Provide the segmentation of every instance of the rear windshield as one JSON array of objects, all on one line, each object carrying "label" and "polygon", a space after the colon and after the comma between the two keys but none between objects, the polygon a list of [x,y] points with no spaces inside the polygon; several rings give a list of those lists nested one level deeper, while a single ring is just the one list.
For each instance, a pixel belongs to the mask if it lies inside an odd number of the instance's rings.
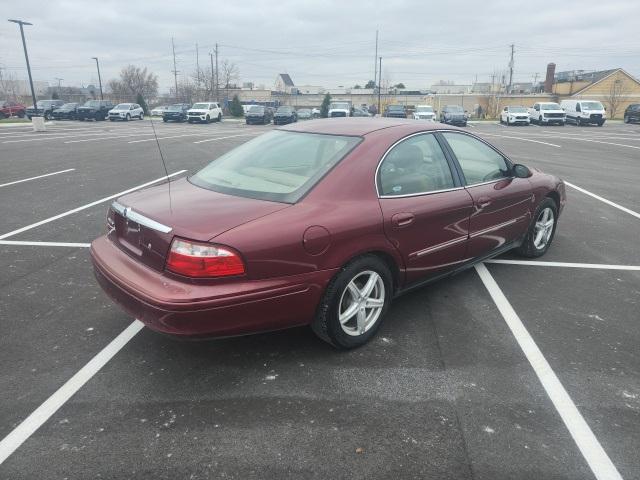
[{"label": "rear windshield", "polygon": [[188,179],[195,185],[222,193],[265,200],[289,203],[295,203],[307,193],[322,177],[359,143],[360,137],[329,135],[281,131],[273,131],[245,143],[220,157]]},{"label": "rear windshield", "polygon": [[255,113],[261,113],[264,111],[264,107],[262,106],[251,106],[248,110],[248,112]]},{"label": "rear windshield", "polygon": [[284,107],[284,106],[278,108],[276,113],[289,113],[293,111],[292,107]]},{"label": "rear windshield", "polygon": [[180,104],[175,104],[177,105],[172,105],[167,108],[168,111],[182,111],[184,107]]},{"label": "rear windshield", "polygon": [[100,101],[94,100],[90,100],[92,101],[87,101],[83,106],[95,108],[100,106]]},{"label": "rear windshield", "polygon": [[390,105],[386,108],[388,108],[388,110],[404,110],[404,106],[402,105]]}]

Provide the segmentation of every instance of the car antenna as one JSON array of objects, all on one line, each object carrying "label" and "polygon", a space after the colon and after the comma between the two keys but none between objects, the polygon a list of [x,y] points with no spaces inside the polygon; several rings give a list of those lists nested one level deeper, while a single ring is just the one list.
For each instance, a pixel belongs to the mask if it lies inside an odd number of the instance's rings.
[{"label": "car antenna", "polygon": [[172,213],[171,189],[171,179],[168,173],[168,171],[161,147],[156,133],[155,126],[151,114],[149,117],[152,129],[157,146],[159,153],[165,172],[168,183],[168,188],[169,202],[170,212]]}]

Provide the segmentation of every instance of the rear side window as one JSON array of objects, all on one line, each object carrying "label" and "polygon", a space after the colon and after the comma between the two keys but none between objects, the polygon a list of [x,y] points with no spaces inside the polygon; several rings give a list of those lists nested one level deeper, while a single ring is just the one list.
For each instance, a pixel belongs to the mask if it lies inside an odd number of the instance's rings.
[{"label": "rear side window", "polygon": [[510,176],[510,169],[504,157],[483,142],[469,135],[449,132],[442,133],[447,141],[458,161],[461,167],[468,186],[469,185],[477,184],[501,179]]},{"label": "rear side window", "polygon": [[378,173],[378,189],[380,196],[396,196],[415,195],[454,188],[455,184],[447,161],[441,148],[433,134],[425,134],[412,137],[400,143],[388,152],[380,166]]}]

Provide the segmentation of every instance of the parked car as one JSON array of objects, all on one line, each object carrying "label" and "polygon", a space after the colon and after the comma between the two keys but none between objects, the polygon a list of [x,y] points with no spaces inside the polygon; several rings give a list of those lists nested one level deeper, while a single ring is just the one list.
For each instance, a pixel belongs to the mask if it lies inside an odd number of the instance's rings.
[{"label": "parked car", "polygon": [[404,105],[400,105],[393,104],[385,106],[382,117],[399,118],[407,118],[406,110]]},{"label": "parked car", "polygon": [[347,101],[336,101],[330,103],[328,109],[328,118],[343,117],[347,117],[351,116],[352,106],[351,102]]},{"label": "parked car", "polygon": [[258,105],[252,104],[243,104],[242,106],[243,110],[243,114],[246,115],[250,108]]},{"label": "parked car", "polygon": [[12,101],[2,101],[0,104],[0,119],[4,118],[8,118],[12,116],[16,116],[20,118],[24,117],[26,113],[26,107],[22,104]]},{"label": "parked car", "polygon": [[[41,100],[36,102],[37,108],[37,116],[43,116],[45,120],[49,120],[52,113],[54,109],[62,106],[65,102],[62,100],[55,100]],[[32,105],[26,109],[26,114],[29,119],[36,115],[36,108]]]},{"label": "parked car", "polygon": [[313,118],[311,109],[298,109],[296,113],[299,120],[308,120]]},{"label": "parked car", "polygon": [[594,124],[599,126],[603,126],[606,120],[606,113],[605,108],[601,102],[592,100],[563,100],[560,105],[565,114],[565,122],[574,124],[577,126],[588,124]]},{"label": "parked car", "polygon": [[181,103],[177,104],[170,105],[167,109],[163,114],[163,122],[173,121],[178,122],[182,122],[186,121],[187,117],[187,113],[190,107],[190,104],[184,104]]},{"label": "parked car", "polygon": [[138,104],[132,103],[122,103],[117,105],[112,109],[108,113],[108,117],[110,121],[114,121],[118,120],[129,121],[132,119],[136,118],[140,120],[144,120],[144,111],[142,107]]},{"label": "parked car", "polygon": [[625,109],[624,116],[624,123],[636,123],[640,122],[640,104],[631,104]]},{"label": "parked car", "polygon": [[168,108],[168,106],[164,105],[166,106],[158,106],[154,108],[150,111],[150,115],[153,116],[163,116],[163,114]]},{"label": "parked car", "polygon": [[417,105],[413,114],[413,118],[417,120],[423,120],[436,121],[436,113],[433,107],[429,105]]},{"label": "parked car", "polygon": [[537,102],[528,111],[530,117],[530,121],[539,125],[548,124],[546,125],[556,124],[564,126],[566,118],[565,113],[560,106],[560,105],[554,102]]},{"label": "parked car", "polygon": [[530,117],[527,108],[520,106],[505,106],[501,112],[500,117],[500,123],[504,123],[507,125],[515,125],[519,124],[524,125],[530,125]]},{"label": "parked car", "polygon": [[289,106],[280,106],[276,111],[274,115],[273,120],[274,125],[283,125],[291,123],[297,122],[297,116],[296,112],[294,108]]},{"label": "parked car", "polygon": [[111,110],[114,106],[112,102],[107,100],[90,100],[78,108],[77,113],[78,120],[82,121],[89,120],[94,120],[98,121],[107,119],[109,110]]},{"label": "parked car", "polygon": [[371,117],[371,116],[367,110],[361,108],[355,107],[352,109],[351,116],[354,117]]},{"label": "parked car", "polygon": [[271,110],[267,107],[259,105],[254,105],[250,108],[249,108],[245,115],[246,124],[269,124],[273,118],[273,114]]},{"label": "parked car", "polygon": [[440,122],[447,124],[461,126],[466,126],[468,118],[466,113],[462,107],[458,105],[448,105],[441,109],[440,116]]},{"label": "parked car", "polygon": [[421,122],[387,121],[383,130],[378,119],[324,120],[289,126],[266,133],[222,155],[192,176],[119,197],[107,213],[107,233],[93,241],[90,251],[97,281],[114,301],[153,330],[182,337],[231,336],[309,324],[320,337],[340,349],[363,345],[375,335],[391,305],[392,299],[409,290],[454,273],[513,249],[524,257],[539,257],[549,249],[565,202],[565,186],[561,179],[513,162],[485,140],[464,131]]},{"label": "parked car", "polygon": [[319,108],[315,107],[312,110],[312,114],[313,118],[320,118],[321,114],[321,110]]},{"label": "parked car", "polygon": [[71,120],[77,120],[77,112],[80,105],[79,103],[75,103],[66,103],[59,107],[54,109],[51,114],[50,117],[55,120],[64,120],[62,119]]},{"label": "parked car", "polygon": [[209,123],[213,121],[221,121],[223,116],[222,113],[222,109],[217,102],[201,102],[193,104],[187,113],[187,119],[189,123],[200,122]]}]

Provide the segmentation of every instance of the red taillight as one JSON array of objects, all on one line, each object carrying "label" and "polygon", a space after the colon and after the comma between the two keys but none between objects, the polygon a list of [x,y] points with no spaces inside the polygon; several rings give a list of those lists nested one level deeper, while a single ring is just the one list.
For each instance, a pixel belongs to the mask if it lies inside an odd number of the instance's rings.
[{"label": "red taillight", "polygon": [[175,273],[191,277],[219,277],[245,274],[244,264],[239,254],[230,248],[204,243],[193,242],[176,238],[172,242],[166,265],[167,269]]}]

